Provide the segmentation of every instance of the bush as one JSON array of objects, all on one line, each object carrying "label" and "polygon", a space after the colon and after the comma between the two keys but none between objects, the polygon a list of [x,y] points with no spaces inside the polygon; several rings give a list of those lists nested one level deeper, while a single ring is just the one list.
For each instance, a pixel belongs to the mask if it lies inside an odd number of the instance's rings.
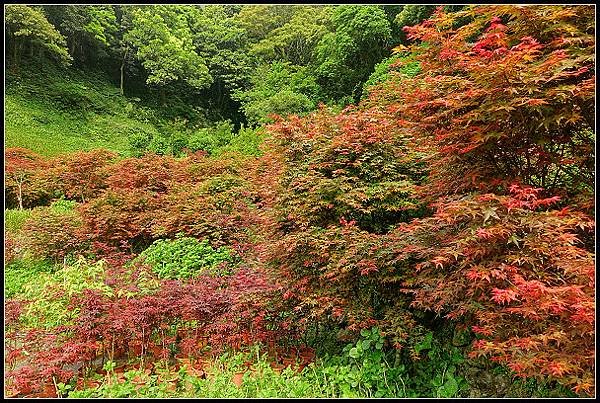
[{"label": "bush", "polygon": [[140,157],[146,153],[149,147],[150,143],[153,138],[153,134],[137,129],[128,134],[128,140],[130,147],[132,156],[136,157]]},{"label": "bush", "polygon": [[[274,208],[281,234],[270,254],[272,266],[276,267],[285,289],[284,296],[294,307],[295,325],[312,325],[320,321],[337,321],[353,332],[378,324],[382,326],[405,319],[408,301],[397,297],[403,270],[394,250],[387,245],[386,234],[400,222],[408,221],[424,212],[424,208],[415,196],[417,187],[425,173],[417,154],[409,152],[405,137],[396,132],[396,125],[385,121],[377,111],[347,110],[336,116],[324,108],[305,118],[294,118],[269,127],[273,136],[269,151],[282,156],[282,171],[278,179],[280,187]],[[394,325],[396,332],[389,332],[391,336],[405,333],[401,325]]]},{"label": "bush", "polygon": [[95,252],[104,253],[110,251],[114,252],[118,250],[127,252],[144,250],[151,242],[157,238],[152,235],[151,226],[160,206],[160,198],[154,192],[142,190],[135,188],[116,188],[105,192],[102,196],[92,200],[81,207],[82,228],[80,232],[85,239],[90,241]]},{"label": "bush", "polygon": [[414,262],[414,271],[406,276],[405,285],[414,296],[412,307],[434,312],[446,318],[465,321],[480,338],[473,343],[473,356],[485,356],[506,364],[519,377],[551,377],[581,393],[586,393],[593,388],[594,310],[594,254],[585,249],[579,238],[594,231],[594,221],[590,216],[567,209],[548,209],[558,198],[542,198],[538,189],[513,186],[510,196],[483,194],[440,202],[434,216],[399,226],[390,239],[399,253],[398,259]]},{"label": "bush", "polygon": [[16,259],[6,265],[4,273],[4,286],[5,298],[10,298],[22,296],[24,291],[23,286],[32,282],[35,282],[37,277],[43,273],[52,273],[55,269],[54,264],[44,260],[39,260],[28,258],[24,258],[20,259]]},{"label": "bush", "polygon": [[171,154],[171,148],[168,139],[165,138],[159,135],[154,135],[147,146],[149,151],[155,154],[160,155],[166,155]]},{"label": "bush", "polygon": [[[370,87],[384,82],[390,78],[390,73],[397,74],[411,78],[420,72],[420,63],[417,61],[411,60],[410,56],[400,53],[401,54],[396,54],[384,60],[375,66],[374,72],[370,75],[369,79],[363,84],[363,96],[368,95]],[[392,67],[400,63],[402,65],[397,70]]]},{"label": "bush", "polygon": [[252,88],[245,91],[239,91],[233,96],[242,102],[242,108],[250,125],[273,122],[269,115],[274,114],[285,116],[292,114],[303,114],[314,110],[318,101],[322,100],[322,91],[313,74],[309,73],[306,67],[292,65],[288,63],[275,62],[258,69],[252,78]]},{"label": "bush", "polygon": [[245,155],[260,156],[263,152],[259,149],[265,134],[263,127],[251,128],[246,128],[242,126],[236,135],[232,137],[231,141],[227,144],[217,149],[214,153],[216,156],[226,152],[238,152]]},{"label": "bush", "polygon": [[229,273],[223,267],[222,263],[228,262],[232,262],[231,250],[224,247],[213,249],[207,240],[200,241],[195,238],[185,237],[179,234],[177,238],[173,240],[169,240],[161,239],[156,241],[148,248],[140,254],[138,259],[150,265],[153,271],[159,278],[168,279],[185,279],[203,274],[216,275],[225,275]]},{"label": "bush", "polygon": [[170,138],[170,142],[172,153],[176,157],[184,155],[184,149],[188,148],[188,140],[187,136],[180,132],[178,133],[172,134]]},{"label": "bush", "polygon": [[94,263],[82,259],[67,264],[53,267],[47,263],[31,261],[30,263],[25,263],[27,268],[33,268],[37,271],[37,275],[29,277],[27,282],[23,284],[17,289],[18,283],[24,278],[19,278],[13,285],[15,292],[12,296],[17,299],[29,302],[23,310],[20,321],[22,326],[48,329],[67,324],[77,316],[77,310],[69,309],[70,297],[81,292],[85,289],[92,289],[101,291],[109,295],[113,294],[111,288],[104,283],[105,263],[101,261]]},{"label": "bush", "polygon": [[193,133],[188,140],[188,148],[192,151],[197,151],[202,150],[208,152],[209,154],[213,154],[221,147],[223,147],[230,143],[234,137],[233,130],[233,124],[229,121],[222,121],[216,123],[213,127],[200,129]]},{"label": "bush", "polygon": [[68,198],[80,201],[84,203],[92,198],[101,194],[107,186],[106,181],[107,176],[106,168],[112,164],[117,159],[117,154],[111,151],[100,149],[89,151],[83,151],[60,155],[50,160],[51,167],[47,172],[43,172],[39,175],[46,179],[47,187],[52,187]]},{"label": "bush", "polygon": [[25,148],[7,148],[4,153],[5,163],[5,186],[6,192],[5,196],[6,206],[10,208],[16,208],[31,207],[45,203],[50,199],[52,191],[44,180],[40,180],[40,174],[46,171],[49,167],[48,162],[39,155]]},{"label": "bush", "polygon": [[341,356],[325,357],[322,365],[319,369],[318,377],[323,376],[326,389],[331,390],[335,396],[347,398],[358,397],[376,398],[395,397],[407,397],[406,385],[407,377],[404,365],[396,366],[391,365],[386,359],[386,355],[383,349],[384,340],[378,328],[361,330],[361,339],[354,343],[346,345]]},{"label": "bush", "polygon": [[5,212],[4,225],[5,223],[5,234],[10,233],[15,234],[21,230],[25,222],[30,216],[32,210],[28,210],[26,209],[22,210],[14,209],[6,209]]},{"label": "bush", "polygon": [[58,213],[64,213],[69,212],[74,210],[78,204],[76,201],[70,200],[60,199],[51,203],[50,208],[54,211]]},{"label": "bush", "polygon": [[82,221],[79,212],[63,205],[59,204],[54,207],[39,207],[32,210],[31,215],[26,221],[23,227],[24,246],[30,250],[34,256],[41,258],[48,258],[60,261],[68,255],[77,251],[82,251],[86,249],[86,245],[80,237],[80,230],[82,226]]},{"label": "bush", "polygon": [[294,92],[290,90],[283,90],[274,94],[267,98],[259,99],[244,106],[244,112],[247,117],[248,121],[254,124],[264,124],[273,122],[271,115],[279,115],[285,117],[291,114],[296,114],[300,115],[314,110],[316,104],[303,94]]}]

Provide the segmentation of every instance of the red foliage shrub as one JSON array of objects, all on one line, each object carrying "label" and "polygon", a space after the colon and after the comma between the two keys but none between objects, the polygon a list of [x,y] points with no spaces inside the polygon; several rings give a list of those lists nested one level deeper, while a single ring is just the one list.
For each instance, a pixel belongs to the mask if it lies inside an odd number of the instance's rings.
[{"label": "red foliage shrub", "polygon": [[334,115],[324,108],[304,119],[295,118],[272,125],[270,129],[274,136],[274,151],[283,155],[284,168],[280,180],[278,207],[280,218],[284,225],[298,227],[314,225],[324,227],[338,223],[341,217],[356,221],[360,227],[373,232],[385,232],[389,226],[409,218],[418,207],[418,202],[413,198],[415,186],[423,177],[423,170],[414,154],[408,152],[406,137],[399,133],[395,124],[386,118],[377,110],[346,111],[338,115]]},{"label": "red foliage shrub", "polygon": [[108,251],[141,251],[155,240],[151,230],[153,223],[160,214],[160,209],[162,202],[160,195],[139,189],[111,189],[78,208],[82,218],[81,238],[87,239],[98,253],[104,247]]},{"label": "red foliage shrub", "polygon": [[398,298],[403,269],[397,263],[394,250],[388,247],[385,234],[398,223],[422,214],[423,210],[415,197],[417,185],[425,175],[417,154],[410,152],[406,136],[387,117],[387,112],[374,109],[348,109],[337,116],[323,108],[304,119],[294,118],[271,126],[273,138],[269,153],[282,155],[280,160],[275,159],[281,173],[273,206],[279,226],[280,238],[271,248],[270,261],[282,287],[287,307],[293,314],[292,325],[302,331],[321,323],[335,322],[351,332],[377,325],[385,329],[395,341],[406,338],[405,326],[397,324],[393,316],[406,308],[408,298]]},{"label": "red foliage shrub", "polygon": [[229,299],[228,309],[224,311],[210,322],[206,328],[207,332],[210,336],[210,344],[218,350],[225,346],[238,348],[260,342],[265,343],[277,341],[281,343],[291,340],[297,335],[281,316],[282,306],[278,297],[280,289],[265,271],[258,268],[251,269],[246,267],[240,269],[228,279],[227,292]]},{"label": "red foliage shrub", "polygon": [[[416,42],[410,47],[421,64],[422,72],[413,78],[397,75],[374,91],[366,104],[380,108],[386,104],[392,118],[412,134],[417,146],[429,155],[427,160],[431,173],[426,192],[432,197],[474,190],[497,191],[499,186],[519,182],[550,190],[565,189],[571,194],[584,190],[593,191],[594,151],[594,10],[588,6],[537,6],[490,5],[474,7],[455,13],[444,13],[441,8],[425,23],[405,29],[409,38]],[[470,21],[457,28],[456,24],[461,21]]]},{"label": "red foliage shrub", "polygon": [[94,197],[100,195],[107,186],[106,178],[108,178],[104,168],[114,161],[117,156],[115,153],[107,150],[100,149],[89,151],[82,151],[73,153],[63,154],[52,159],[48,162],[51,167],[48,171],[40,173],[40,177],[44,178],[49,185],[55,187],[69,199],[77,200],[85,203]]},{"label": "red foliage shrub", "polygon": [[5,266],[14,260],[18,255],[18,246],[17,242],[14,238],[9,235],[5,233],[4,246],[4,264]]},{"label": "red foliage shrub", "polygon": [[9,299],[5,299],[4,304],[4,312],[5,324],[6,328],[10,328],[14,325],[17,324],[22,312],[23,302],[19,300]]},{"label": "red foliage shrub", "polygon": [[56,260],[61,260],[70,253],[77,251],[84,251],[88,247],[81,236],[81,232],[82,222],[81,217],[77,210],[57,211],[50,208],[37,208],[32,211],[31,215],[25,222],[22,230],[25,247],[29,249],[35,256],[43,258],[50,258]]},{"label": "red foliage shrub", "polygon": [[152,228],[152,233],[157,237],[173,237],[179,232],[202,239],[208,239],[215,248],[224,245],[236,246],[241,243],[247,243],[252,230],[250,228],[258,222],[254,216],[253,198],[251,184],[239,177],[228,175],[218,175],[197,184],[180,186],[172,190],[162,201],[162,213],[156,216]]},{"label": "red foliage shrub", "polygon": [[582,393],[593,393],[594,349],[594,255],[584,248],[577,236],[578,231],[593,232],[594,222],[592,218],[567,208],[559,210],[544,210],[556,202],[557,198],[539,198],[539,189],[513,186],[509,197],[490,194],[473,195],[456,200],[440,201],[434,216],[402,225],[393,233],[400,259],[416,262],[414,273],[406,278],[405,284],[414,296],[412,306],[424,310],[431,310],[448,318],[461,320],[473,326],[473,330],[484,338],[474,343],[474,355],[490,355],[497,361],[504,362],[520,376],[550,376]]},{"label": "red foliage shrub", "polygon": [[[173,280],[162,281],[158,290],[148,294],[144,293],[131,297],[108,297],[90,289],[72,299],[72,308],[81,312],[70,330],[72,337],[65,341],[65,345],[80,346],[91,346],[111,357],[115,357],[115,351],[130,351],[130,347],[134,345],[141,347],[141,354],[164,358],[170,344],[174,344],[191,355],[200,355],[199,349],[190,348],[190,343],[197,345],[203,338],[211,340],[213,348],[217,350],[227,345],[240,347],[239,342],[250,343],[275,338],[276,330],[266,330],[267,323],[256,319],[268,311],[260,297],[269,293],[274,288],[260,271],[242,269],[230,277],[218,277],[202,276],[185,283]],[[184,332],[185,338],[180,338],[172,332],[173,327]],[[192,328],[188,323],[194,323]]]},{"label": "red foliage shrub", "polygon": [[41,156],[27,149],[21,148],[7,148],[4,153],[5,163],[5,199],[7,207],[11,208],[16,207],[23,208],[45,203],[50,197],[49,191],[42,186],[35,178],[37,173],[43,171],[47,168],[47,164]]},{"label": "red foliage shrub", "polygon": [[113,190],[120,189],[136,189],[159,193],[165,193],[171,188],[173,184],[189,182],[186,171],[187,160],[178,161],[171,157],[167,156],[158,156],[151,153],[140,158],[130,158],[122,160],[112,165],[107,169],[108,177],[106,181],[109,188]]},{"label": "red foliage shrub", "polygon": [[[201,356],[201,349],[209,340],[214,351],[222,350],[225,346],[237,347],[260,341],[277,340],[287,333],[276,327],[270,329],[269,315],[276,316],[278,312],[269,306],[268,297],[274,288],[263,271],[243,267],[232,276],[220,277],[203,276],[184,282],[172,280],[161,281],[157,290],[140,289],[127,283],[128,290],[136,292],[133,296],[122,293],[127,290],[108,278],[106,282],[115,284],[115,291],[112,297],[95,290],[86,290],[72,297],[70,308],[79,312],[72,325],[56,328],[49,332],[33,330],[21,337],[18,333],[11,333],[10,338],[12,342],[9,355],[17,357],[23,348],[29,353],[28,358],[20,357],[20,367],[7,372],[6,377],[12,388],[23,394],[36,390],[55,376],[56,382],[67,382],[80,368],[88,366],[99,354],[111,359],[140,356],[157,359],[168,359],[173,349],[189,356]],[[14,322],[19,314],[18,306],[6,305],[10,312],[9,316]],[[122,269],[112,274],[121,278],[126,276],[126,272]]]},{"label": "red foliage shrub", "polygon": [[19,348],[8,348],[8,355],[20,359],[20,365],[5,372],[6,387],[14,394],[29,395],[35,392],[43,392],[46,383],[66,383],[77,372],[71,369],[66,369],[66,365],[77,363],[85,359],[91,359],[91,354],[75,344],[64,346],[61,341],[65,338],[64,329],[57,329],[52,332],[34,329],[29,331],[24,335],[12,334],[13,340],[19,344]]}]

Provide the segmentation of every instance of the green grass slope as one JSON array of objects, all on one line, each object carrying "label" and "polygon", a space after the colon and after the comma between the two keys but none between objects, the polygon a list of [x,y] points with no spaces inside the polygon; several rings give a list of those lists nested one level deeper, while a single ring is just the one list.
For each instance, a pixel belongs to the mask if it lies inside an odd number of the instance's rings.
[{"label": "green grass slope", "polygon": [[129,151],[128,134],[141,131],[154,133],[158,130],[150,123],[137,118],[135,104],[119,94],[119,89],[100,73],[94,74],[85,73],[72,69],[62,69],[48,65],[42,67],[27,65],[18,73],[9,73],[6,78],[5,99],[5,147],[24,147],[46,156],[67,152],[104,148],[126,155]]}]

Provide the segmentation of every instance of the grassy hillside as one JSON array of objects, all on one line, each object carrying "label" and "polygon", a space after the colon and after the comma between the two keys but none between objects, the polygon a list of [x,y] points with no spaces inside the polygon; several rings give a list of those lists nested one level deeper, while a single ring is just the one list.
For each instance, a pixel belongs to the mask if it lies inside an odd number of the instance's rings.
[{"label": "grassy hillside", "polygon": [[158,130],[146,119],[140,118],[134,99],[128,99],[119,95],[119,89],[105,76],[100,73],[93,74],[80,72],[74,69],[64,70],[49,65],[7,74],[6,82],[5,113],[5,147],[25,147],[44,155],[54,155],[59,153],[98,148],[104,148],[128,155],[128,135],[141,131],[154,134]]}]

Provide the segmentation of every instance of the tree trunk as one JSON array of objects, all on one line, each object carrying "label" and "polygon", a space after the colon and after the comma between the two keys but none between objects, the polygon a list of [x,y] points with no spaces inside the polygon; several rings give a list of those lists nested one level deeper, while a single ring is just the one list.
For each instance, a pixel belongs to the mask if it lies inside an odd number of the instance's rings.
[{"label": "tree trunk", "polygon": [[120,95],[123,96],[124,94],[124,61],[121,65],[120,70]]},{"label": "tree trunk", "polygon": [[20,60],[20,50],[22,46],[21,42],[15,38],[14,40],[13,59],[13,70],[15,73],[18,72],[19,68]]},{"label": "tree trunk", "polygon": [[120,93],[122,97],[124,94],[124,69],[126,61],[127,55],[128,55],[129,47],[127,47],[124,55],[122,61],[120,69]]},{"label": "tree trunk", "polygon": [[166,106],[166,95],[164,86],[161,86],[160,89],[160,97],[162,105],[162,106]]}]

